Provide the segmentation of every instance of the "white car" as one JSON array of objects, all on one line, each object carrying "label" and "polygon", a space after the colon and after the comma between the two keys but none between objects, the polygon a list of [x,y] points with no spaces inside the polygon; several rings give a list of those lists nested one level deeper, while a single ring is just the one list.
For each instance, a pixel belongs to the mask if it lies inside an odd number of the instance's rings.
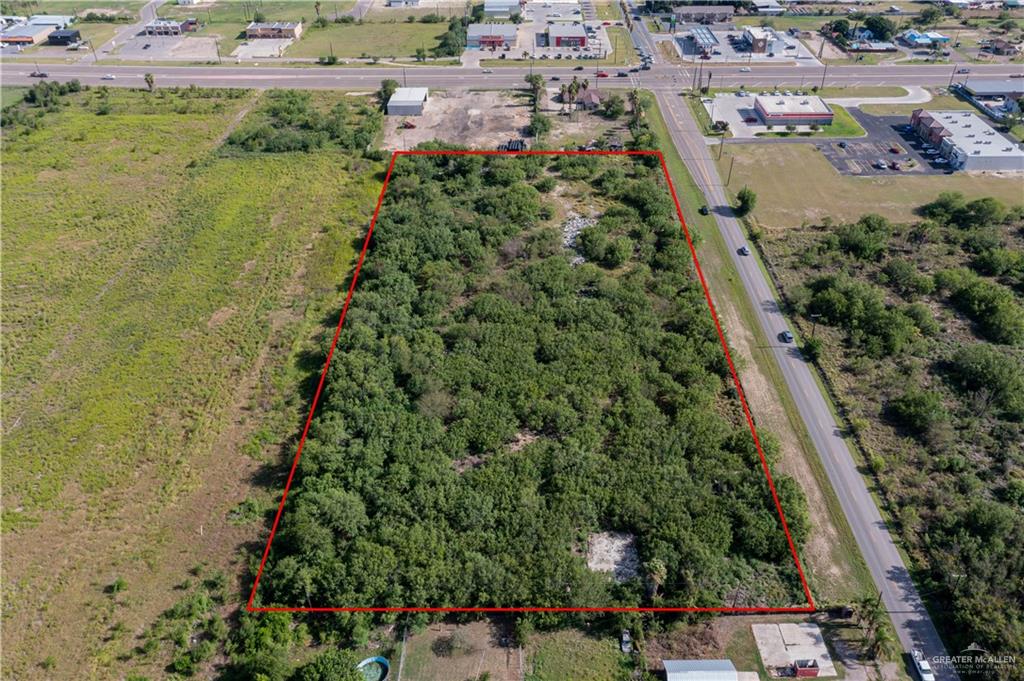
[{"label": "white car", "polygon": [[113,74],[108,74],[110,73],[103,75],[101,79],[107,81],[115,80],[116,78],[117,77]]},{"label": "white car", "polygon": [[920,650],[913,650],[911,654],[914,661],[915,667],[920,677],[921,681],[935,681],[935,677],[928,661]]},{"label": "white car", "polygon": [[740,67],[740,72],[745,72],[743,73],[751,72],[752,69],[749,67],[742,67],[741,69]]},{"label": "white car", "polygon": [[482,71],[483,74],[492,74],[493,72],[493,70],[488,68],[484,69]]}]

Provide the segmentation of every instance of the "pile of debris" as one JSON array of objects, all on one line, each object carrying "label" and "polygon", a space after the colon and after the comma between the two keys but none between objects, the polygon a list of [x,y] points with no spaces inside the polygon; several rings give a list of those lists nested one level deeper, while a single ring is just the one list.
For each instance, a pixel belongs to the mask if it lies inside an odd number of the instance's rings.
[{"label": "pile of debris", "polygon": [[[577,250],[577,242],[579,234],[585,229],[595,224],[596,220],[592,218],[583,217],[575,213],[569,213],[567,220],[562,224],[563,240],[563,244],[565,248],[572,250]],[[586,260],[580,255],[576,255],[570,263],[574,266],[581,264]]]}]

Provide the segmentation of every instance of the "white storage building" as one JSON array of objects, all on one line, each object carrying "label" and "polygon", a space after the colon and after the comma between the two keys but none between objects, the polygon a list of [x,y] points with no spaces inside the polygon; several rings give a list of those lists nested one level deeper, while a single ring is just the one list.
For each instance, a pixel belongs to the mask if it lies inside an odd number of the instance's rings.
[{"label": "white storage building", "polygon": [[702,660],[663,660],[666,676],[666,681],[738,681],[738,673],[732,662],[727,659]]},{"label": "white storage building", "polygon": [[388,101],[387,106],[387,115],[421,115],[423,112],[423,108],[428,96],[428,89],[424,87],[416,87],[414,88],[405,87],[396,89]]}]

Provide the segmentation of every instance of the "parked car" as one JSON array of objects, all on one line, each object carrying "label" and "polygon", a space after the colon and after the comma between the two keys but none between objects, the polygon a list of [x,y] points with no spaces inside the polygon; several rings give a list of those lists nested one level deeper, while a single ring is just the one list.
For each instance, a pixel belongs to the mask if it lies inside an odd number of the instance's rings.
[{"label": "parked car", "polygon": [[760,120],[756,117],[750,116],[752,117],[748,117],[744,118],[744,122],[750,124],[757,124]]},{"label": "parked car", "polygon": [[888,164],[887,163],[885,159],[879,159],[874,164],[876,168],[881,169],[886,169]]},{"label": "parked car", "polygon": [[913,659],[916,670],[921,680],[922,681],[936,681],[931,667],[928,661],[920,650],[912,650],[911,655]]},{"label": "parked car", "polygon": [[794,342],[794,337],[792,333],[788,330],[784,330],[778,334],[779,340],[784,343],[790,343]]},{"label": "parked car", "polygon": [[750,248],[746,245],[744,245],[738,249],[738,253],[743,256],[748,256],[752,253],[751,252]]},{"label": "parked car", "polygon": [[624,629],[621,633],[620,640],[620,649],[623,654],[630,654],[633,650],[633,645],[631,636],[629,630]]},{"label": "parked car", "polygon": [[837,146],[842,149],[846,149],[848,147],[848,143],[844,141],[840,141]]}]

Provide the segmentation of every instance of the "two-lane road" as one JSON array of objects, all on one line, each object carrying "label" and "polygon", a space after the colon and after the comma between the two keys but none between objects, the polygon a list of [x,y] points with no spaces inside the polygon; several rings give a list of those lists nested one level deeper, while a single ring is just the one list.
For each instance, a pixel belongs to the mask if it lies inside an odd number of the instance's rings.
[{"label": "two-lane road", "polygon": [[[788,326],[771,286],[753,256],[742,256],[737,252],[746,242],[744,231],[730,207],[730,201],[698,126],[683,99],[670,93],[657,92],[656,97],[675,145],[713,211],[758,321],[771,346],[772,353],[779,366],[870,571],[904,650],[920,649],[930,658],[946,656],[946,649],[921,599],[891,535],[859,471],[843,435],[843,429],[833,414],[808,364],[796,347],[779,341],[778,334]],[[936,677],[944,681],[957,681],[955,670],[936,665]]]}]

